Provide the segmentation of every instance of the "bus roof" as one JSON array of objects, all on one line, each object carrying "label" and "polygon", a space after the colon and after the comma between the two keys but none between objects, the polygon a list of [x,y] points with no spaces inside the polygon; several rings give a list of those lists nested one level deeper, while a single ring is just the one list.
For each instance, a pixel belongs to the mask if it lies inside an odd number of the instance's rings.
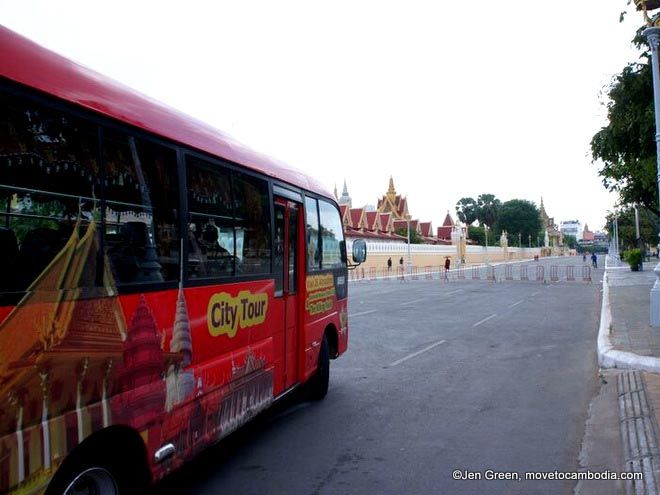
[{"label": "bus roof", "polygon": [[326,187],[308,175],[279,161],[253,151],[217,129],[129,88],[122,84],[51,51],[0,25],[0,74],[10,80],[38,90],[171,140],[231,161],[280,180],[327,197],[333,197]]}]

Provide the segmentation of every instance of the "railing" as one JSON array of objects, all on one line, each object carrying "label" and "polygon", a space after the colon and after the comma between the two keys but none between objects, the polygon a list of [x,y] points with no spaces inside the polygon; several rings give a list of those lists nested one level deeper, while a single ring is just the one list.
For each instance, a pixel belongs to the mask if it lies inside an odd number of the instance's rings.
[{"label": "railing", "polygon": [[350,281],[361,281],[390,280],[395,277],[402,281],[415,280],[464,281],[468,280],[497,282],[512,281],[561,282],[592,281],[592,267],[588,265],[543,265],[520,262],[512,262],[510,263],[473,265],[468,267],[462,266],[446,271],[443,266],[423,265],[425,266],[398,266],[390,271],[386,268],[379,269],[375,267],[365,268],[361,267],[348,273]]},{"label": "railing", "polygon": [[[367,252],[377,254],[388,254],[397,253],[405,256],[409,249],[411,254],[431,253],[455,256],[457,251],[457,245],[451,245],[411,244],[409,245],[403,242],[378,242],[366,241]],[[466,245],[466,254],[503,254],[504,248],[497,246],[484,246]],[[507,253],[525,253],[536,254],[540,253],[540,248],[516,247],[507,247]],[[348,253],[352,251],[353,239],[346,239]]]}]

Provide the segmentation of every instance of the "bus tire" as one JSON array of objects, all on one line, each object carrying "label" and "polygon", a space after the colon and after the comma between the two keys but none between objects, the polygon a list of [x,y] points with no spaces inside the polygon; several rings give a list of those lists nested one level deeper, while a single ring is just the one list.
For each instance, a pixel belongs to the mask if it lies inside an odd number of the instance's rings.
[{"label": "bus tire", "polygon": [[308,398],[312,400],[322,400],[327,394],[329,383],[329,369],[330,365],[328,341],[326,335],[324,335],[319,353],[318,364],[317,370],[307,383],[307,390],[306,390]]},{"label": "bus tire", "polygon": [[150,483],[148,469],[144,460],[140,462],[133,452],[122,452],[108,448],[105,444],[99,443],[96,452],[87,449],[68,459],[57,472],[47,489],[46,495],[73,495],[77,494],[120,495],[135,495],[147,493],[148,488]]}]

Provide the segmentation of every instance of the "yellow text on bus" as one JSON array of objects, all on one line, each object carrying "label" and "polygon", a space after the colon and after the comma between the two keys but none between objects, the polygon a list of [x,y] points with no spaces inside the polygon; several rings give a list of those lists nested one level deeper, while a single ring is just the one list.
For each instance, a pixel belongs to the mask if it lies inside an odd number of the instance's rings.
[{"label": "yellow text on bus", "polygon": [[235,298],[225,292],[214,294],[209,300],[207,317],[209,333],[214,337],[225,334],[230,338],[234,338],[239,329],[248,328],[265,322],[268,305],[268,294],[253,294],[249,291],[240,291]]}]

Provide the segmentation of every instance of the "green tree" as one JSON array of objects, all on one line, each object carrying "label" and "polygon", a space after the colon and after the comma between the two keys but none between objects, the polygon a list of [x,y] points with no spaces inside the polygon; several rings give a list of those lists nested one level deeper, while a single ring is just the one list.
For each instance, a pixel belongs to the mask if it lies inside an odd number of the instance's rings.
[{"label": "green tree", "polygon": [[[658,195],[656,175],[656,153],[652,74],[650,64],[650,55],[647,48],[641,55],[642,62],[630,63],[621,72],[612,79],[607,94],[608,125],[594,135],[591,142],[591,152],[595,163],[598,159],[599,171],[603,184],[608,190],[618,192],[621,203],[638,203],[653,212],[656,216],[660,216],[657,199]],[[634,43],[640,48],[647,47],[638,30]]]},{"label": "green tree", "polygon": [[[15,233],[19,243],[21,243],[29,231],[38,228],[45,228],[55,230],[59,229],[57,219],[61,219],[65,217],[66,211],[63,205],[57,201],[46,202],[42,203],[31,200],[29,197],[25,196],[19,200],[18,208],[22,216],[13,218],[11,222],[11,226]],[[7,198],[8,203],[12,198]],[[53,220],[47,218],[54,217]]]},{"label": "green tree", "polygon": [[473,198],[467,197],[463,197],[457,202],[456,207],[456,212],[459,219],[464,224],[469,226],[477,220],[478,216],[478,207],[477,203]]},{"label": "green tree", "polygon": [[494,230],[499,233],[506,230],[509,235],[509,245],[518,244],[518,233],[523,239],[527,239],[529,235],[535,238],[541,229],[541,225],[540,212],[534,203],[526,200],[514,199],[503,203],[499,209],[498,219]]},{"label": "green tree", "polygon": [[499,199],[498,199],[492,194],[480,194],[477,199],[477,218],[481,224],[484,224],[491,227],[497,222],[499,211],[502,205]]},{"label": "green tree", "polygon": [[564,246],[566,246],[570,249],[576,249],[578,245],[578,242],[576,237],[572,235],[564,235],[563,238],[563,242]]},{"label": "green tree", "polygon": [[[481,246],[485,246],[485,234],[483,226],[468,226],[468,238],[475,242]],[[488,245],[492,246],[494,245],[498,245],[499,241],[499,237],[489,230],[488,235]]]},{"label": "green tree", "polygon": [[[627,207],[617,212],[619,241],[623,250],[631,249],[637,247],[634,207]],[[643,243],[655,245],[658,239],[657,218],[652,212],[645,208],[639,207],[640,234]],[[614,213],[610,212],[607,216],[607,230],[612,238],[614,219]]]}]

